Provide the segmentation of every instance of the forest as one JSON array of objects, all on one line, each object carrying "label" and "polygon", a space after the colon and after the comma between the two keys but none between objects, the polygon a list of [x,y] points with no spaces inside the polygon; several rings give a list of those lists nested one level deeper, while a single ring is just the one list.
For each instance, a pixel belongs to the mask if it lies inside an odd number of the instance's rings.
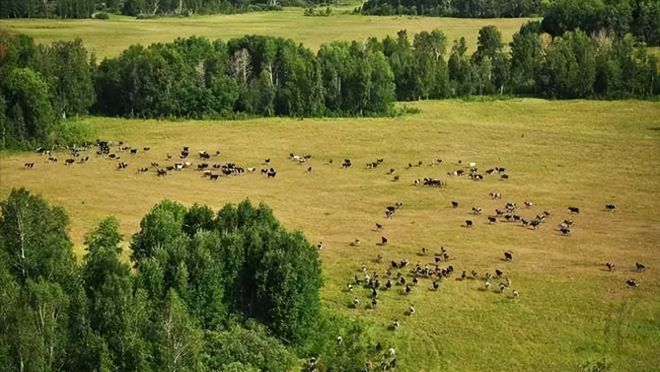
[{"label": "forest", "polygon": [[372,0],[367,0],[362,6],[356,9],[358,13],[376,15],[418,15],[471,18],[507,18],[543,16],[542,30],[556,37],[578,28],[593,36],[600,34],[623,36],[628,33],[652,46],[660,44],[660,2],[653,0],[556,0],[550,1],[528,0]]},{"label": "forest", "polygon": [[[225,0],[221,1],[213,0],[0,0],[0,18],[88,18],[92,17],[103,19],[107,17],[109,13],[120,14],[145,18],[167,15],[178,16],[189,16],[195,14],[232,13],[255,11],[280,10],[281,6],[289,4],[265,0],[248,0],[244,1],[236,0]],[[304,1],[300,1],[302,5],[308,3]]]},{"label": "forest", "polygon": [[311,367],[327,371],[359,370],[369,358],[373,362],[390,363],[389,357],[368,338],[359,322],[329,313],[320,307],[319,290],[322,283],[320,263],[316,247],[310,244],[302,234],[285,230],[265,205],[254,206],[247,200],[237,205],[227,205],[216,213],[206,206],[196,205],[187,208],[175,202],[164,200],[142,218],[139,231],[129,239],[129,253],[124,252],[116,217],[105,218],[86,236],[84,258],[75,259],[67,231],[68,215],[62,208],[48,205],[43,199],[24,189],[14,189],[0,206],[0,365],[12,370],[32,371],[55,370],[90,371],[210,370],[219,371],[281,371]]},{"label": "forest", "polygon": [[396,37],[324,44],[316,53],[289,39],[253,35],[224,41],[193,37],[149,46],[133,45],[117,57],[97,62],[80,40],[55,42],[51,45],[36,45],[29,36],[0,35],[0,130],[4,134],[0,148],[26,148],[70,141],[80,135],[73,126],[63,127],[62,119],[90,113],[98,115],[144,118],[236,118],[258,116],[318,117],[395,115],[400,112],[392,103],[399,101],[492,95],[502,96],[535,96],[559,99],[589,98],[600,99],[647,98],[656,96],[660,90],[656,58],[648,54],[645,45],[628,34],[622,37],[594,38],[577,29],[552,38],[543,33],[539,21],[524,24],[507,49],[496,26],[486,26],[479,31],[477,50],[468,55],[465,38],[457,40],[450,46],[445,35],[439,30],[410,35],[403,29]]}]

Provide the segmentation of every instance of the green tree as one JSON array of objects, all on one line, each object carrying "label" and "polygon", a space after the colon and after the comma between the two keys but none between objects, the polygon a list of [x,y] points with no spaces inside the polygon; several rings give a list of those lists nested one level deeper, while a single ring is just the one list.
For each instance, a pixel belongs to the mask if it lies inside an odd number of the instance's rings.
[{"label": "green tree", "polygon": [[579,30],[575,32],[568,32],[562,37],[555,38],[548,48],[542,74],[541,81],[547,95],[562,98],[575,98],[586,97],[592,93],[596,75],[596,62],[595,43],[583,32]]},{"label": "green tree", "polygon": [[2,144],[3,148],[25,148],[30,146],[47,145],[53,143],[54,114],[50,101],[51,97],[48,87],[39,74],[28,68],[13,68],[7,73],[0,83],[0,88],[3,96],[5,109],[3,127],[1,128],[3,140]]},{"label": "green tree", "polygon": [[158,322],[156,348],[157,365],[164,369],[169,371],[182,370],[199,370],[202,368],[201,361],[203,346],[202,333],[188,313],[185,304],[179,297],[176,290],[172,289],[168,292],[163,311]]}]

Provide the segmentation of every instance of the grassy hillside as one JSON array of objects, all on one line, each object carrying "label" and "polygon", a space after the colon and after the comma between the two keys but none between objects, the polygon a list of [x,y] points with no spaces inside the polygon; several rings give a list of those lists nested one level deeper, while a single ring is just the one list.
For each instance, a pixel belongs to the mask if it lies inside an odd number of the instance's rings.
[{"label": "grassy hillside", "polygon": [[[657,248],[660,237],[660,106],[656,103],[632,101],[609,102],[524,100],[485,102],[444,101],[415,103],[423,113],[399,118],[361,119],[262,119],[228,122],[165,122],[96,118],[86,119],[99,136],[137,147],[150,146],[152,150],[134,155],[120,153],[129,169],[118,172],[115,161],[92,155],[89,163],[64,166],[65,153],[59,153],[60,162],[51,164],[37,154],[0,156],[0,197],[5,198],[12,187],[23,186],[66,208],[70,215],[73,239],[80,245],[86,232],[108,213],[116,215],[126,236],[136,232],[140,218],[158,201],[166,197],[188,204],[196,202],[217,207],[249,197],[253,202],[266,201],[288,228],[301,228],[312,242],[323,241],[324,305],[368,321],[375,336],[389,332],[386,327],[396,318],[402,324],[394,339],[402,371],[475,370],[574,371],[587,361],[605,361],[616,371],[654,370],[660,363],[657,347],[660,342],[660,257]],[[422,279],[411,295],[401,294],[401,287],[382,293],[378,310],[348,308],[355,295],[366,303],[369,290],[356,288],[352,294],[343,290],[365,263],[369,272],[378,271],[382,277],[391,260],[409,259],[412,263],[433,264],[433,255],[419,256],[421,246],[435,252],[446,246],[457,274],[432,293],[429,279]],[[231,162],[260,169],[266,157],[278,171],[277,177],[269,180],[258,172],[211,181],[192,168],[158,178],[152,170],[144,175],[135,171],[153,161],[166,165],[166,152],[176,156],[181,146],[221,153],[212,163]],[[514,223],[488,224],[487,218],[509,201],[518,203],[521,216],[531,218],[545,210],[552,212],[548,222],[535,231]],[[493,272],[499,267],[521,294],[518,299],[482,289],[484,280],[455,281],[462,271]],[[476,162],[480,172],[495,166],[506,167],[510,180],[488,175],[481,183],[446,173],[463,167],[466,162]],[[439,177],[449,184],[442,189],[413,186],[414,178]],[[568,217],[576,221],[571,235],[562,237],[555,226]],[[290,153],[313,155],[309,164],[298,165],[287,158]],[[385,206],[404,202],[392,219],[384,219]],[[378,158],[385,158],[380,168],[368,170],[363,165]],[[635,277],[642,285],[629,290],[623,280]],[[649,268],[641,274],[633,271],[635,261],[644,262]],[[344,171],[340,165],[343,158],[352,158],[354,167]],[[402,314],[412,302],[418,311],[411,317]],[[478,217],[469,212],[473,206],[482,207],[485,213]],[[513,262],[502,261],[504,250],[513,251]],[[568,215],[567,206],[581,207],[580,215]],[[618,205],[616,212],[603,211],[605,202]],[[604,269],[606,260],[618,265],[613,273]],[[489,192],[501,192],[502,200],[490,200]],[[376,246],[382,235],[389,239],[388,246]],[[436,158],[444,159],[441,166],[427,166]],[[523,209],[523,200],[532,200],[536,206]],[[374,231],[375,221],[384,224],[383,232]],[[33,170],[22,169],[27,161],[36,163]],[[471,228],[461,227],[468,218],[476,224]],[[384,258],[382,265],[373,262],[379,252]],[[393,167],[400,180],[386,174]],[[451,209],[450,200],[459,201],[459,208]],[[406,169],[409,162],[425,165]],[[359,238],[359,247],[348,245]]]},{"label": "grassy hillside", "polygon": [[113,16],[111,20],[44,20],[38,19],[16,20],[0,20],[0,29],[13,32],[31,35],[39,42],[49,42],[64,39],[82,38],[89,49],[95,52],[99,58],[117,55],[129,45],[138,43],[147,44],[170,41],[178,37],[185,37],[195,35],[208,37],[212,39],[227,39],[248,34],[261,34],[291,38],[302,43],[309,48],[316,49],[323,43],[338,40],[364,40],[369,37],[374,36],[381,38],[387,35],[395,35],[400,29],[406,29],[411,33],[438,28],[446,33],[450,42],[462,36],[466,37],[470,48],[475,48],[478,30],[485,25],[496,25],[501,31],[505,42],[511,41],[512,35],[529,19],[471,19],[416,17],[368,17],[348,14],[347,10],[342,11],[336,10],[331,17],[303,17],[303,8],[287,8],[279,12],[264,12],[229,15],[196,16],[188,18],[163,18],[148,20],[137,20],[132,17]]}]

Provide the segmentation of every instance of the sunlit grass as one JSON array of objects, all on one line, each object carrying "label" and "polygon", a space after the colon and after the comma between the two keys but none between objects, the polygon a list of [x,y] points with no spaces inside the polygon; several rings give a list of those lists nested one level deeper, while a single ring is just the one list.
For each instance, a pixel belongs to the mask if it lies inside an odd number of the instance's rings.
[{"label": "sunlit grass", "polygon": [[[168,122],[96,118],[85,119],[99,137],[138,147],[150,146],[152,151],[136,155],[120,154],[130,168],[119,172],[114,161],[93,156],[89,164],[63,165],[64,152],[56,165],[35,154],[0,155],[0,197],[5,198],[12,187],[24,186],[69,211],[77,253],[82,253],[83,234],[110,213],[118,217],[126,237],[137,231],[139,220],[155,203],[167,197],[185,204],[202,203],[217,208],[249,197],[254,203],[265,201],[288,228],[302,229],[313,244],[323,240],[324,304],[337,311],[366,320],[375,335],[388,333],[387,326],[396,318],[403,324],[394,338],[402,371],[467,370],[573,371],[588,360],[606,360],[615,371],[654,370],[660,363],[660,270],[660,188],[660,104],[648,102],[547,101],[529,99],[487,102],[440,101],[415,103],[421,114],[392,118],[366,119],[259,119],[243,121],[206,121]],[[410,296],[399,295],[399,289],[383,293],[378,310],[350,309],[346,306],[356,294],[366,303],[368,290],[342,291],[363,265],[383,273],[391,260],[405,259],[431,265],[433,256],[417,256],[422,245],[436,252],[442,244],[449,250],[455,270],[493,271],[503,269],[521,295],[516,301],[490,291],[479,291],[483,280],[445,281],[438,293],[429,291],[431,281],[424,279]],[[176,155],[182,146],[222,153],[213,163],[232,161],[247,167],[260,167],[267,157],[279,174],[269,180],[257,173],[211,181],[190,169],[161,178],[135,171],[153,161],[166,165],[165,153]],[[485,217],[508,201],[532,200],[536,206],[518,212],[528,218],[548,209],[551,219],[536,232],[507,222],[489,226]],[[446,172],[463,167],[457,160],[476,162],[480,170],[504,165],[511,178],[505,182],[492,175],[481,182],[447,176]],[[555,226],[568,216],[567,206],[580,206],[571,237],[561,236]],[[434,176],[449,182],[445,190],[411,186],[413,179]],[[390,221],[383,218],[384,207],[399,201],[405,204]],[[313,155],[309,164],[298,165],[287,159],[290,153]],[[380,157],[385,161],[379,169],[366,170],[363,165]],[[636,277],[642,285],[636,290],[628,289],[623,280]],[[650,268],[642,274],[633,272],[634,261],[642,261]],[[411,302],[418,311],[411,319],[402,314]],[[352,158],[354,167],[343,171],[339,165],[344,158]],[[500,260],[505,249],[515,253],[512,263]],[[603,263],[609,260],[618,264],[614,273],[606,272]],[[603,211],[604,203],[614,203],[619,208],[613,214]],[[484,208],[484,217],[470,214],[472,205]],[[394,167],[401,178],[397,183],[385,172]],[[489,200],[490,191],[502,192],[502,200]],[[376,246],[382,234],[390,240],[387,247]],[[421,160],[425,166],[406,169],[407,163]],[[472,229],[460,227],[467,218],[476,221]],[[28,161],[36,162],[35,168],[27,171],[21,166]],[[372,261],[381,252],[385,262],[378,266]],[[440,167],[425,165],[438,158],[444,159]],[[375,221],[385,224],[382,232],[373,231]],[[450,200],[460,201],[459,209],[450,208]],[[355,238],[362,241],[359,247],[348,246]]]},{"label": "sunlit grass", "polygon": [[449,42],[464,36],[471,50],[475,47],[479,28],[488,25],[496,25],[502,33],[505,42],[510,42],[513,34],[529,19],[470,19],[396,16],[388,17],[366,16],[353,15],[344,7],[337,10],[329,17],[304,17],[302,8],[287,8],[278,12],[261,12],[231,15],[219,15],[197,16],[185,18],[162,18],[146,20],[138,20],[133,17],[118,16],[114,15],[110,20],[46,20],[40,19],[0,20],[0,29],[11,32],[32,35],[39,43],[47,43],[62,39],[69,40],[78,37],[83,39],[87,47],[100,58],[117,55],[130,45],[139,43],[146,45],[157,42],[169,42],[178,37],[203,36],[213,39],[228,39],[250,34],[258,34],[285,37],[303,43],[306,47],[316,50],[321,44],[337,40],[365,40],[369,37],[383,38],[387,35],[395,36],[399,30],[405,29],[411,34],[426,30],[440,29],[447,34]]}]

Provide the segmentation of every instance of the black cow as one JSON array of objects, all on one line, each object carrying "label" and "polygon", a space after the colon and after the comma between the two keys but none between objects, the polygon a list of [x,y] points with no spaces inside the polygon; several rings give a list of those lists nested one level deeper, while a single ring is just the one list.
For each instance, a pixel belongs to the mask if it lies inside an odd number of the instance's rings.
[{"label": "black cow", "polygon": [[606,204],[605,207],[606,210],[610,211],[614,211],[616,208],[617,207],[613,204]]},{"label": "black cow", "polygon": [[578,207],[568,207],[570,213],[580,214],[579,213],[580,211]]},{"label": "black cow", "polygon": [[512,253],[507,251],[505,253],[504,251],[504,256],[506,261],[511,261],[512,259]]},{"label": "black cow", "polygon": [[644,271],[646,268],[644,264],[637,262],[636,263],[636,270],[640,272]]},{"label": "black cow", "polygon": [[452,208],[457,208],[458,206],[458,202],[454,201],[451,201]]},{"label": "black cow", "polygon": [[465,226],[468,227],[472,227],[473,225],[473,221],[469,220],[466,220],[465,222]]}]

